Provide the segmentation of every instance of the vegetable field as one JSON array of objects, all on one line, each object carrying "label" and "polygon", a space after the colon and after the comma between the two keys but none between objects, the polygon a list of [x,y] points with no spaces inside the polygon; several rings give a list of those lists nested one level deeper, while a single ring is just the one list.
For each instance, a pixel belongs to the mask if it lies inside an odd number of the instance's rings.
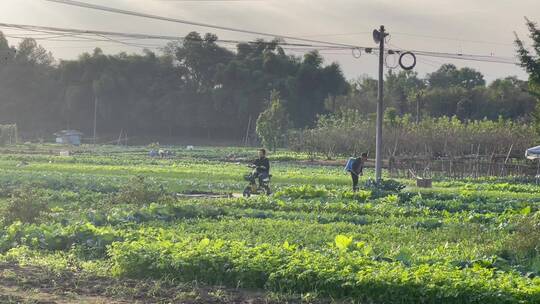
[{"label": "vegetable field", "polygon": [[342,167],[309,162],[307,155],[283,151],[271,155],[274,193],[271,197],[189,198],[177,195],[184,193],[241,193],[245,183],[242,176],[248,173],[247,160],[256,156],[255,149],[226,148],[172,149],[177,155],[168,159],[150,158],[145,147],[124,148],[110,147],[77,151],[69,157],[56,156],[47,145],[6,149],[0,156],[0,203],[2,219],[0,230],[0,280],[34,274],[11,284],[9,296],[0,285],[0,296],[10,300],[26,297],[16,292],[45,285],[51,280],[76,281],[95,288],[76,288],[68,284],[58,284],[48,293],[55,295],[68,291],[76,297],[102,297],[94,301],[144,303],[295,303],[540,303],[540,186],[512,179],[436,180],[432,189],[418,189],[411,180],[388,181],[379,186],[369,182],[370,170],[362,179],[363,189],[357,193],[350,192],[350,177],[342,173]]}]

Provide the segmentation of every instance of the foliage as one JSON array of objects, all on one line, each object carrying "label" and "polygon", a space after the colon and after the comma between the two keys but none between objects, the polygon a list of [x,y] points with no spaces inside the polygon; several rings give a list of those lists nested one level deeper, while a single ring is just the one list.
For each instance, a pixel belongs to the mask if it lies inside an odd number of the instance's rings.
[{"label": "foliage", "polygon": [[[239,286],[251,288],[256,287],[285,292],[317,292],[321,295],[336,298],[350,297],[366,301],[391,302],[398,296],[403,303],[414,303],[420,301],[428,303],[486,303],[517,303],[521,301],[531,303],[538,301],[538,294],[534,292],[534,287],[528,285],[527,280],[513,274],[496,273],[488,267],[476,263],[474,267],[461,269],[436,263],[430,267],[422,266],[406,267],[399,262],[389,261],[377,261],[365,256],[364,244],[359,244],[358,249],[348,254],[345,250],[353,240],[344,236],[337,236],[336,241],[340,250],[326,253],[303,250],[292,250],[284,246],[274,246],[266,244],[250,247],[241,242],[230,242],[217,239],[185,240],[181,242],[161,241],[148,239],[141,241],[117,243],[113,244],[111,253],[114,265],[113,272],[117,275],[136,277],[158,277],[167,275],[183,281],[199,280],[211,284],[235,284]],[[519,293],[513,289],[516,285],[520,287]],[[465,285],[469,287],[457,288]]]},{"label": "foliage", "polygon": [[344,235],[337,235],[335,239],[335,244],[338,249],[342,251],[346,251],[351,245],[353,240],[352,237],[348,237]]},{"label": "foliage", "polygon": [[526,18],[526,24],[530,33],[530,36],[532,40],[532,50],[530,50],[526,47],[524,42],[517,36],[515,42],[517,46],[518,50],[518,54],[520,58],[522,67],[524,67],[529,74],[529,83],[531,91],[540,97],[540,31],[537,27],[537,24],[530,20]]},{"label": "foliage", "polygon": [[268,147],[275,152],[277,148],[282,146],[286,141],[285,135],[286,137],[290,123],[288,114],[281,100],[277,91],[272,91],[269,102],[268,108],[259,115],[256,124],[256,131],[259,137],[262,139],[263,145]]},{"label": "foliage", "polygon": [[526,24],[530,33],[530,36],[532,40],[532,50],[528,49],[520,38],[516,36],[517,51],[521,62],[521,66],[526,70],[529,75],[529,91],[536,96],[538,100],[533,116],[537,132],[540,136],[540,29],[538,29],[537,24],[526,18]]},{"label": "foliage", "polygon": [[[396,112],[389,111],[386,116],[383,140],[384,152],[387,156],[412,155],[439,156],[459,156],[480,153],[481,155],[506,154],[512,143],[514,151],[523,151],[535,144],[535,128],[527,124],[501,118],[495,121],[481,120],[463,122],[456,117],[425,118],[417,124],[407,115],[401,117],[392,114]],[[334,157],[338,155],[354,155],[361,151],[375,151],[375,120],[357,113],[350,112],[336,115],[321,117],[318,124],[315,128],[302,131],[291,132],[289,139],[289,147],[294,150],[314,154],[322,154],[328,157]],[[471,151],[471,147],[476,147],[476,151]]]},{"label": "foliage", "polygon": [[7,144],[16,144],[18,140],[17,126],[15,125],[0,125],[0,146],[3,146]]},{"label": "foliage", "polygon": [[326,197],[330,195],[330,191],[324,188],[314,187],[310,185],[302,185],[304,186],[292,187],[288,187],[277,192],[275,194],[276,197],[284,197],[296,199],[297,198],[309,199],[310,198],[322,198]]},{"label": "foliage", "polygon": [[[279,91],[292,126],[299,129],[315,127],[318,116],[352,111],[368,117],[375,112],[377,89],[376,81],[368,77],[350,83],[346,81],[341,68],[337,63],[325,64],[320,53],[310,52],[301,57],[287,54],[277,41],[260,41],[239,44],[234,51],[220,46],[217,35],[192,32],[179,41],[169,44],[161,54],[146,50],[141,54],[126,54],[106,55],[99,47],[90,53],[83,53],[75,60],[55,61],[51,54],[32,39],[23,39],[16,48],[11,48],[4,35],[0,35],[0,51],[10,51],[7,60],[0,65],[0,89],[3,93],[0,105],[0,120],[18,125],[22,136],[34,138],[50,138],[50,134],[68,126],[88,134],[93,130],[93,117],[86,114],[93,111],[94,101],[98,100],[97,115],[98,133],[116,138],[119,130],[138,141],[148,137],[177,138],[235,139],[246,135],[246,125],[250,136],[257,132],[255,124],[251,124],[266,108],[264,100],[273,90]],[[446,64],[423,79],[411,71],[389,72],[386,76],[385,104],[395,109],[400,117],[408,115],[418,121],[423,117],[457,116],[461,120],[498,119],[499,115],[507,119],[529,121],[536,100],[524,90],[526,83],[515,78],[499,79],[488,85],[478,71]],[[325,149],[329,155],[340,148],[330,143]],[[531,93],[537,86],[531,81]],[[532,58],[527,66],[534,67]],[[530,54],[521,52],[523,58]]]},{"label": "foliage", "polygon": [[3,211],[3,220],[5,224],[9,224],[18,221],[25,223],[33,223],[42,221],[50,210],[48,204],[31,189],[27,187],[16,190],[13,194],[10,200],[9,199],[5,208]]},{"label": "foliage", "polygon": [[118,192],[113,197],[113,202],[121,204],[145,204],[155,202],[157,201],[165,195],[164,191],[163,186],[154,180],[148,179],[141,175],[142,176],[136,176],[132,178],[125,184],[120,188]]},{"label": "foliage", "polygon": [[385,179],[378,181],[371,179],[370,179],[366,182],[365,187],[368,189],[374,189],[391,192],[395,193],[399,192],[405,188],[405,185],[396,180],[389,179]]},{"label": "foliage", "polygon": [[[505,251],[503,254],[514,260],[517,264],[532,260],[540,257],[540,213],[538,212],[530,214],[531,210],[530,208],[524,208],[521,212],[525,216],[514,224],[514,231],[505,244]],[[537,270],[540,275],[540,268]]]},{"label": "foliage", "polygon": [[[143,54],[126,54],[106,55],[99,47],[89,53],[83,53],[76,60],[57,60],[33,39],[23,39],[16,49],[16,54],[0,64],[0,89],[2,93],[0,105],[0,120],[17,124],[26,137],[50,138],[50,134],[68,126],[90,135],[93,128],[93,105],[97,99],[97,120],[99,135],[117,138],[119,129],[135,138],[150,136],[163,138],[176,136],[232,139],[245,135],[248,121],[254,121],[265,108],[264,99],[274,90],[278,90],[287,102],[284,106],[295,126],[302,127],[313,124],[317,114],[324,112],[324,100],[329,96],[344,94],[348,86],[340,67],[334,63],[325,66],[318,52],[309,53],[302,58],[286,54],[276,41],[261,41],[238,44],[235,51],[219,45],[217,36],[209,33],[204,35],[193,32],[177,42],[172,42],[159,54],[144,49]],[[0,53],[11,49],[4,35],[0,33]],[[250,136],[255,134],[255,124],[251,124],[248,131]]]},{"label": "foliage", "polygon": [[428,77],[428,85],[431,87],[447,88],[450,87],[461,87],[467,89],[472,89],[472,88],[485,85],[485,81],[482,74],[472,69],[467,67],[459,69],[455,66],[451,64],[445,64],[439,68],[436,72],[431,73]]},{"label": "foliage", "polygon": [[[451,64],[444,64],[439,69],[423,78],[419,78],[417,74],[411,71],[387,72],[385,83],[384,102],[386,107],[394,108],[400,117],[409,116],[417,122],[432,117],[436,118],[444,116],[451,117],[455,115],[462,121],[487,119],[496,120],[500,117],[513,120],[523,119],[530,120],[530,114],[534,109],[536,101],[533,95],[527,91],[527,83],[514,77],[508,77],[495,80],[487,86],[481,73],[470,68],[458,68]],[[370,115],[376,112],[377,96],[377,80],[367,77],[358,80],[352,83],[350,92],[346,95],[329,98],[326,102],[326,109],[337,116],[347,112],[356,112],[371,119]]]},{"label": "foliage", "polygon": [[[491,178],[452,180],[434,180],[432,189],[415,188],[412,180],[385,180],[380,186],[369,182],[366,189],[353,194],[349,189],[350,178],[342,173],[342,167],[307,163],[307,155],[278,150],[275,155],[286,160],[273,165],[275,195],[248,198],[173,198],[173,192],[240,192],[245,185],[241,178],[246,166],[230,162],[226,156],[233,153],[240,159],[257,153],[255,149],[202,147],[195,150],[170,147],[178,153],[176,159],[154,159],[147,156],[147,147],[98,147],[90,152],[83,147],[71,158],[48,155],[49,146],[35,145],[30,156],[30,146],[13,146],[0,157],[0,207],[9,205],[11,195],[22,185],[32,186],[34,201],[47,202],[50,207],[45,221],[27,223],[17,220],[0,224],[0,259],[32,266],[61,267],[109,276],[173,280],[177,284],[194,282],[239,288],[255,288],[279,294],[309,294],[309,301],[327,300],[375,303],[393,303],[398,298],[401,303],[535,303],[539,302],[538,214],[540,207],[540,186],[514,178]],[[368,181],[373,172],[366,170],[363,182]],[[23,160],[30,164],[25,167],[15,167]]]}]

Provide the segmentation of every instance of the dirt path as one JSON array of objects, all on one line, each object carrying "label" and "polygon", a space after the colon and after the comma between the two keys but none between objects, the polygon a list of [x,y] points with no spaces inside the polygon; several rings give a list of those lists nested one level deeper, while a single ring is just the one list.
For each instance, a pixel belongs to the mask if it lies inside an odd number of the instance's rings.
[{"label": "dirt path", "polygon": [[126,301],[116,301],[109,298],[97,296],[90,296],[75,294],[68,294],[60,295],[39,291],[39,289],[31,290],[21,290],[17,288],[7,288],[0,285],[0,303],[21,303],[44,304],[66,304],[70,303],[93,304],[106,304],[110,303],[114,304],[127,303],[131,303]]},{"label": "dirt path", "polygon": [[92,304],[111,303],[115,304],[126,303],[133,303],[133,301],[112,298],[104,295],[103,288],[108,282],[104,280],[97,281],[91,278],[80,278],[73,274],[61,274],[53,273],[37,267],[20,267],[19,265],[8,263],[10,264],[0,264],[0,303],[28,303],[45,304],[85,303]]},{"label": "dirt path", "polygon": [[250,291],[217,287],[202,287],[195,284],[167,283],[160,281],[142,280],[114,279],[106,277],[90,277],[75,272],[57,273],[51,272],[41,268],[28,266],[22,267],[13,263],[0,263],[0,303],[64,304],[71,303],[97,304],[152,303],[173,303],[200,304],[204,303],[217,304],[230,304],[234,303],[249,304],[292,303],[300,303],[299,299],[287,298],[278,299],[270,297],[263,292]]}]

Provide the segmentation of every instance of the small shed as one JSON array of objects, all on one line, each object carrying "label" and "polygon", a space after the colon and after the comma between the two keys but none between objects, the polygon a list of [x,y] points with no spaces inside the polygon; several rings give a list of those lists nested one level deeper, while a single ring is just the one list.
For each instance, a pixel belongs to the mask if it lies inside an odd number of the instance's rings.
[{"label": "small shed", "polygon": [[81,144],[81,137],[83,134],[82,132],[75,130],[64,130],[54,133],[56,137],[56,143],[63,144],[69,144],[77,146]]}]

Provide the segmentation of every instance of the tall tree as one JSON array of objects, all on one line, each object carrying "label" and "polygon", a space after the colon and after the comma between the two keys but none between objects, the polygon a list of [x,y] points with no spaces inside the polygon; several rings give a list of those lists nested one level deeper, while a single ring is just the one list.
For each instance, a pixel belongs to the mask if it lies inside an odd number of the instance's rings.
[{"label": "tall tree", "polygon": [[290,126],[290,122],[288,113],[281,100],[277,91],[272,91],[268,104],[268,108],[259,115],[256,124],[256,129],[257,133],[262,140],[263,144],[274,151],[280,146],[284,144],[285,142],[287,131]]},{"label": "tall tree", "polygon": [[467,67],[459,69],[453,64],[444,64],[436,71],[428,75],[427,81],[430,88],[442,88],[459,87],[467,89],[471,89],[477,86],[485,86],[485,81],[483,75],[479,72],[473,69]]},{"label": "tall tree", "polygon": [[535,95],[538,99],[538,101],[533,116],[538,134],[540,135],[540,30],[538,28],[536,23],[526,18],[526,24],[530,33],[529,37],[532,41],[532,50],[527,48],[522,40],[516,35],[516,39],[515,42],[517,46],[518,55],[521,62],[521,66],[529,73],[529,83],[530,93]]},{"label": "tall tree", "polygon": [[317,115],[325,113],[325,99],[331,96],[337,96],[347,93],[348,86],[341,70],[337,63],[323,68],[323,59],[317,51],[306,53],[304,58],[292,80],[292,82],[289,88],[291,92],[288,107],[291,113],[293,122],[296,127],[302,127],[314,125]]},{"label": "tall tree", "polygon": [[487,91],[489,102],[489,106],[485,108],[489,110],[488,118],[495,119],[500,116],[507,118],[513,118],[528,117],[534,110],[536,102],[535,97],[528,92],[528,85],[527,81],[523,81],[514,76],[501,79],[497,79],[490,84]]},{"label": "tall tree", "polygon": [[417,73],[413,71],[401,71],[398,73],[394,73],[390,69],[386,77],[386,85],[385,83],[386,92],[385,96],[386,104],[396,108],[398,111],[399,115],[403,115],[409,112],[412,108],[411,100],[414,96],[415,93],[425,88],[425,84],[423,80],[419,79]]}]

